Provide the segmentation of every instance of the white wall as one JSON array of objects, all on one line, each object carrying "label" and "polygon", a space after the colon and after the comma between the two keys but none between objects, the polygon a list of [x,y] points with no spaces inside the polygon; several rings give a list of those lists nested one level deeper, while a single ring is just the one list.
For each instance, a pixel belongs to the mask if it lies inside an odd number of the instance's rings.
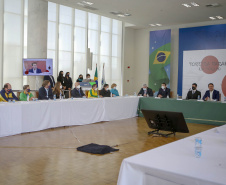
[{"label": "white wall", "polygon": [[[128,65],[133,66],[133,71],[129,73],[126,67],[124,69],[124,85],[123,87],[124,95],[126,91],[131,94],[131,92],[138,91],[141,87],[143,83],[148,83],[149,63],[149,31],[159,30],[155,28],[133,30],[130,28],[126,28],[125,32],[124,49],[124,62],[125,66]],[[179,28],[194,27],[209,25],[220,24],[226,24],[226,20],[222,20],[220,21],[212,21],[197,23],[188,24],[165,27],[158,28],[160,30],[171,29],[171,72],[170,76],[171,80],[170,83],[171,87],[171,91],[173,91],[173,96],[176,97],[177,93],[178,69],[178,63],[179,41]],[[126,83],[126,78],[130,78],[133,84],[133,85]],[[134,44],[134,46],[131,45]]]}]

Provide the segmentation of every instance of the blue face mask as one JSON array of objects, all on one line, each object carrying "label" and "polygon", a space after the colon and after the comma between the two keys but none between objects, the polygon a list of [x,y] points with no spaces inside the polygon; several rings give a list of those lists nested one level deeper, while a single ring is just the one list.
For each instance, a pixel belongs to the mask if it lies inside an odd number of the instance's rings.
[{"label": "blue face mask", "polygon": [[8,89],[8,93],[11,93],[12,91],[12,89]]},{"label": "blue face mask", "polygon": [[27,92],[30,92],[30,89],[27,89]]}]

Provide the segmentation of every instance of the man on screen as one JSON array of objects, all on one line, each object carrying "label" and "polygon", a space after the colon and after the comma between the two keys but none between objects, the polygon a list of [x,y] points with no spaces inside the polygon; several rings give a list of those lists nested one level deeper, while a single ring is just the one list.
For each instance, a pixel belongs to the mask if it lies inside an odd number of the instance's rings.
[{"label": "man on screen", "polygon": [[38,69],[37,67],[37,63],[35,62],[33,63],[32,64],[32,69],[29,69],[29,73],[34,73],[35,74],[42,73],[41,69]]},{"label": "man on screen", "polygon": [[191,89],[188,91],[186,99],[189,99],[187,100],[192,99],[196,99],[201,98],[201,92],[197,90],[197,84],[195,83],[192,84],[192,89]]},{"label": "man on screen", "polygon": [[204,97],[203,95],[203,100],[206,101],[213,101],[214,100],[219,101],[219,91],[215,90],[214,87],[213,83],[209,83],[208,86],[209,90],[206,91]]},{"label": "man on screen", "polygon": [[170,99],[170,89],[166,87],[166,83],[162,83],[161,86],[161,87],[158,92],[157,97],[164,98],[165,98],[169,97]]}]

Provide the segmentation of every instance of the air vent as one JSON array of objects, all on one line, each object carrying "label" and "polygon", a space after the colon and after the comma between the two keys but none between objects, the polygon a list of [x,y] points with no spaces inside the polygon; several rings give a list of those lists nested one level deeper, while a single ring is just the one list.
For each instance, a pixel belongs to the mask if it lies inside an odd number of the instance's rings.
[{"label": "air vent", "polygon": [[82,7],[90,10],[97,10],[99,9],[89,6],[84,6]]},{"label": "air vent", "polygon": [[206,7],[217,7],[221,6],[221,5],[217,3],[212,3],[214,4],[207,4]]}]

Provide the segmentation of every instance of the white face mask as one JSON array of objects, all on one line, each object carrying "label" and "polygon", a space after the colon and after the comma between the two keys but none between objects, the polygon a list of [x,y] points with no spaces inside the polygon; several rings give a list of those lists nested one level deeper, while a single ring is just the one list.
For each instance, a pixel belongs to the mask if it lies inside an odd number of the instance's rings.
[{"label": "white face mask", "polygon": [[97,88],[94,89],[97,90]]},{"label": "white face mask", "polygon": [[110,89],[108,88],[105,90],[108,91]]},{"label": "white face mask", "polygon": [[165,86],[161,86],[162,89],[165,89]]},{"label": "white face mask", "polygon": [[80,85],[78,85],[77,87],[79,90],[80,86]]},{"label": "white face mask", "polygon": [[143,88],[144,91],[148,90],[146,89],[148,88]]},{"label": "white face mask", "polygon": [[61,84],[60,89],[62,89],[62,85]]},{"label": "white face mask", "polygon": [[112,88],[115,89],[116,89],[116,87]]},{"label": "white face mask", "polygon": [[89,80],[91,78],[86,78]]}]

